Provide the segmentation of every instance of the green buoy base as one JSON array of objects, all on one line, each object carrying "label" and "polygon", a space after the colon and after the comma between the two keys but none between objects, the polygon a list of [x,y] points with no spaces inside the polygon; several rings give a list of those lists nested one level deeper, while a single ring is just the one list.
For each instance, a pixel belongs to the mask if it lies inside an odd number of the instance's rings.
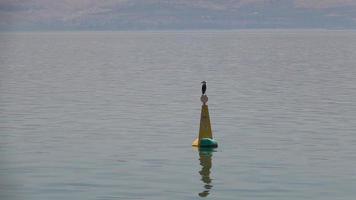
[{"label": "green buoy base", "polygon": [[213,140],[215,139],[206,138],[202,138],[200,141],[200,143],[199,147],[202,148],[217,148],[218,146],[217,141]]}]

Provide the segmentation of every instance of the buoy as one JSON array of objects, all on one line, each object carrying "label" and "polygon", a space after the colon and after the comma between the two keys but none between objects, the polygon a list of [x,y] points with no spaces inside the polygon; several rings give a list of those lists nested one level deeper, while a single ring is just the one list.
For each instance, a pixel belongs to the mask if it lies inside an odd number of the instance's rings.
[{"label": "buoy", "polygon": [[199,134],[198,138],[193,141],[192,146],[208,148],[215,148],[218,146],[217,142],[213,139],[211,125],[210,120],[209,111],[207,103],[208,102],[208,98],[206,94],[204,94],[206,89],[205,81],[203,81],[203,87],[205,88],[203,93],[201,97],[201,100],[203,104],[201,110],[200,126],[199,130]]}]

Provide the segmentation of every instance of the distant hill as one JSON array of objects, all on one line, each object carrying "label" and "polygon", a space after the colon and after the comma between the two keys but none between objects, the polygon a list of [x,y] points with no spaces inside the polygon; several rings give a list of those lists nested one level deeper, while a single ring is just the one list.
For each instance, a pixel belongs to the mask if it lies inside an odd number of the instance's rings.
[{"label": "distant hill", "polygon": [[343,29],[356,29],[356,0],[103,0],[60,0],[56,1],[50,0],[0,0],[0,29],[5,30],[9,29],[20,30],[79,30],[83,29],[96,30],[139,30],[172,29],[228,29],[251,28],[320,28]]}]

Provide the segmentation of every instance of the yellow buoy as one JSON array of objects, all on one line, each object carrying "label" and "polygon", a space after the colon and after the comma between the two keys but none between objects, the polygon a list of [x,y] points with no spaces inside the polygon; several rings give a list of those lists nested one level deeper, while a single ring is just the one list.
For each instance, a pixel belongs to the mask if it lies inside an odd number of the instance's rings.
[{"label": "yellow buoy", "polygon": [[206,105],[208,98],[204,93],[201,97],[201,100],[203,103],[201,110],[200,126],[199,130],[199,134],[198,138],[193,141],[192,146],[203,147],[201,146],[208,147],[217,147],[217,144],[215,140],[213,140],[211,125],[210,120],[208,105]]}]

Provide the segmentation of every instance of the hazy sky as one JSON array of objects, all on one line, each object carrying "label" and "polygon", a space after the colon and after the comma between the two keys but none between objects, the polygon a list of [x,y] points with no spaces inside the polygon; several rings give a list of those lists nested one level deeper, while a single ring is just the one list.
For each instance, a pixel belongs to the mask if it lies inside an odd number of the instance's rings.
[{"label": "hazy sky", "polygon": [[203,28],[220,29],[249,28],[350,28],[356,28],[356,0],[0,0],[0,29],[4,30],[11,29],[17,30],[56,29],[62,30],[90,29],[94,30],[101,29],[108,30],[135,29],[199,29]]}]

